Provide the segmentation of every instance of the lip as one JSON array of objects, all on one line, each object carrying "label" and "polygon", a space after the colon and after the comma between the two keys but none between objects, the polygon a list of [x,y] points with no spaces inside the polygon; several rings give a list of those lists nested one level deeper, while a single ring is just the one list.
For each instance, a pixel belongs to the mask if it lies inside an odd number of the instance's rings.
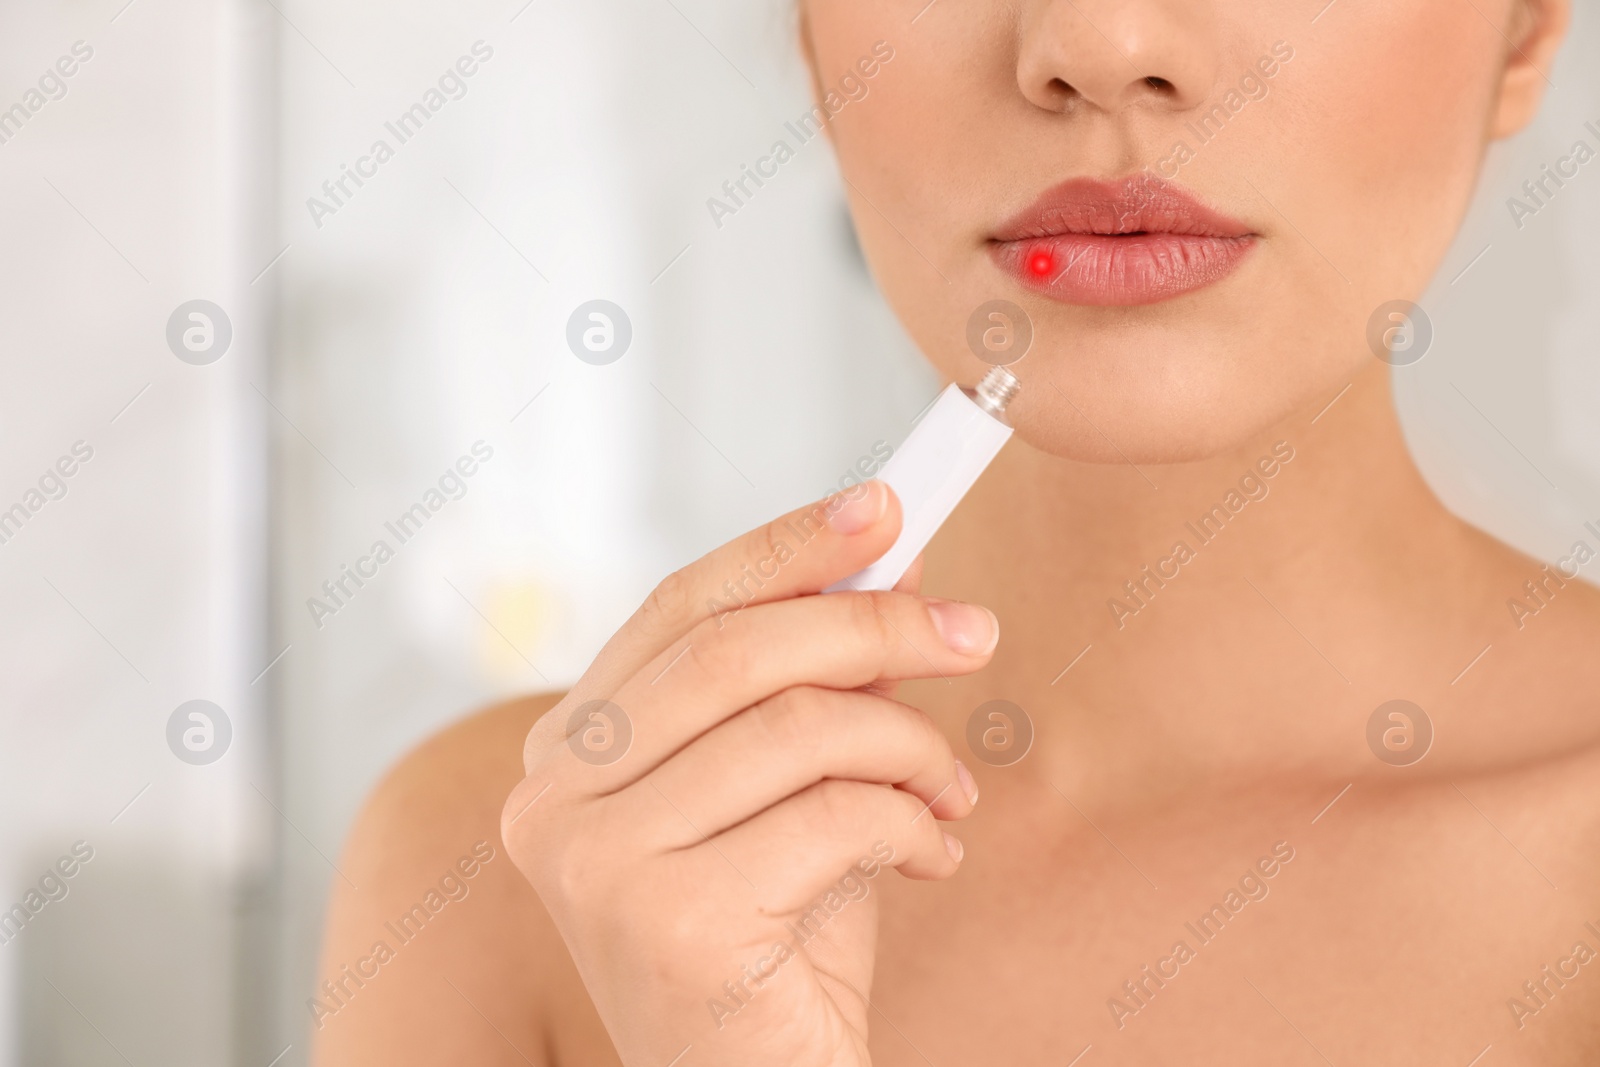
[{"label": "lip", "polygon": [[1164,301],[1212,285],[1232,272],[1255,246],[1257,235],[1248,226],[1209,207],[1180,187],[1141,173],[1115,182],[1073,178],[1046,191],[1029,207],[999,227],[989,240],[990,254],[998,266],[1030,290],[1068,304],[1098,306],[1136,306]]}]

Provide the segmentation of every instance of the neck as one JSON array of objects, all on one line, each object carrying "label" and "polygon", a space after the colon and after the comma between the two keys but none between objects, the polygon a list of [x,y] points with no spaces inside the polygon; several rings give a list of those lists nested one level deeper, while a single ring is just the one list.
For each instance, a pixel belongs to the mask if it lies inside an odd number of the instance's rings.
[{"label": "neck", "polygon": [[1066,462],[1014,441],[951,520],[928,554],[923,591],[984,603],[999,615],[1003,637],[992,665],[974,678],[927,683],[908,697],[931,709],[958,739],[972,710],[992,698],[1010,700],[1027,711],[1037,728],[1034,751],[1010,771],[1115,801],[1117,794],[1150,802],[1200,784],[1288,777],[1330,779],[1376,764],[1361,742],[1366,716],[1388,699],[1439,700],[1472,640],[1438,621],[1463,595],[1453,578],[1489,543],[1444,511],[1410,460],[1394,410],[1386,368],[1374,364],[1325,412],[1321,401],[1240,448],[1202,462],[1134,468]]}]

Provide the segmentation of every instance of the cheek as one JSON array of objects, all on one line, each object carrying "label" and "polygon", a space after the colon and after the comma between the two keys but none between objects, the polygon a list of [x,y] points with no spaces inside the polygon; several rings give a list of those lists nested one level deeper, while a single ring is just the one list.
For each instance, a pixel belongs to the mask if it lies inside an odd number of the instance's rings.
[{"label": "cheek", "polygon": [[[803,29],[808,39],[814,72],[826,84],[835,86],[843,75],[856,72],[857,61],[872,54],[874,45],[882,42],[893,49],[897,56],[916,39],[908,20],[917,12],[901,10],[907,6],[899,0],[865,3],[854,0],[806,0],[803,4]],[[888,64],[892,69],[898,58]]]},{"label": "cheek", "polygon": [[1493,26],[1480,17],[1452,18],[1448,3],[1388,4],[1317,35],[1298,50],[1279,87],[1283,96],[1269,138],[1259,145],[1269,181],[1279,182],[1287,203],[1268,193],[1350,279],[1346,288],[1368,306],[1421,292],[1447,250],[1471,195],[1484,145],[1504,44]]},{"label": "cheek", "polygon": [[994,182],[993,160],[1004,156],[1021,131],[984,122],[982,117],[1011,102],[1017,85],[1005,41],[984,37],[982,21],[937,8],[913,24],[927,0],[823,0],[809,5],[815,75],[828,87],[881,43],[893,49],[893,58],[879,67],[866,100],[842,110],[829,129],[865,257],[882,292],[926,356],[947,374],[972,361],[964,340],[969,311],[998,293],[968,289],[960,262],[982,247],[982,227],[994,218],[996,197],[1004,185]]}]

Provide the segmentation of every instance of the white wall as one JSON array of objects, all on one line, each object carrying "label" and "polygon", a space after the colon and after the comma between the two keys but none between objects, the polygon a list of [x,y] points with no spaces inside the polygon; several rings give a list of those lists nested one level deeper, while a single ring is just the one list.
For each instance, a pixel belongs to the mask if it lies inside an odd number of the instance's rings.
[{"label": "white wall", "polygon": [[1509,209],[1511,197],[1537,207],[1521,187],[1571,152],[1578,139],[1600,153],[1600,3],[1578,0],[1572,34],[1556,66],[1540,120],[1520,137],[1492,148],[1470,217],[1430,291],[1420,302],[1435,324],[1435,345],[1422,362],[1395,370],[1398,401],[1410,442],[1425,472],[1447,503],[1477,525],[1539,557],[1556,560],[1582,535],[1583,522],[1600,520],[1600,358],[1600,158],[1588,163],[1562,189],[1547,181],[1553,192],[1532,216]]},{"label": "white wall", "polygon": [[[0,10],[0,108],[16,103],[78,40],[91,56],[0,150],[0,320],[5,344],[0,384],[0,508],[10,508],[78,440],[94,453],[68,480],[66,496],[42,506],[0,550],[0,907],[9,908],[79,839],[95,850],[60,900],[45,906],[0,952],[0,1062],[36,1065],[122,1063],[215,1064],[234,1060],[235,916],[240,889],[267,872],[276,816],[254,787],[276,793],[263,756],[265,695],[252,681],[265,664],[265,407],[251,383],[270,391],[264,346],[269,290],[248,283],[275,252],[264,228],[271,127],[264,114],[272,28],[254,7],[207,0],[145,0],[119,12],[119,3],[10,4]],[[201,296],[227,308],[235,333],[230,351],[209,367],[181,363],[165,343],[166,320],[178,304]],[[209,767],[184,764],[168,748],[164,727],[177,705],[201,697],[222,706],[235,727],[231,748]]]}]

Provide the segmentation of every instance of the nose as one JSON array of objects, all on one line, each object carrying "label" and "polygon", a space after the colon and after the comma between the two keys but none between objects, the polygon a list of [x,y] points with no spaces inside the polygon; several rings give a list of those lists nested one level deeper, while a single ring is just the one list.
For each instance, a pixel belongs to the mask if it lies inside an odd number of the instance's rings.
[{"label": "nose", "polygon": [[1042,109],[1063,113],[1086,105],[1112,115],[1133,107],[1178,111],[1192,109],[1210,96],[1216,81],[1216,19],[1207,17],[1207,5],[1189,0],[1024,0],[1017,76],[1024,96]]}]

